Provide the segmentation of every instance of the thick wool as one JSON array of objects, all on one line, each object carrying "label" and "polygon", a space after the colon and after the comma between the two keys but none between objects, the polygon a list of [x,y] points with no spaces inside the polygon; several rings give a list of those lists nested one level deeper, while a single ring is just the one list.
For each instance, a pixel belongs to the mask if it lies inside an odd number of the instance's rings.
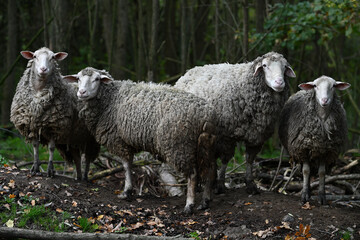
[{"label": "thick wool", "polygon": [[[186,176],[192,175],[195,168],[200,175],[207,175],[208,167],[214,164],[198,156],[198,141],[201,134],[205,132],[213,135],[211,125],[214,120],[214,115],[212,109],[208,107],[206,102],[187,93],[166,86],[148,83],[136,83],[129,81],[113,81],[107,84],[102,84],[96,97],[87,101],[86,106],[80,113],[92,133],[100,144],[105,146],[113,153],[131,160],[134,154],[142,150],[147,151],[166,161]],[[83,75],[87,74],[87,69],[83,70]]]},{"label": "thick wool", "polygon": [[296,163],[302,163],[305,161],[309,161],[312,170],[311,173],[316,175],[315,168],[317,171],[320,160],[325,160],[327,168],[335,163],[341,150],[343,149],[347,136],[347,130],[346,113],[335,92],[334,98],[329,108],[327,119],[322,119],[318,114],[320,106],[315,99],[315,89],[307,91],[302,90],[291,96],[285,105],[280,118],[279,136],[283,145],[288,151],[290,155]]},{"label": "thick wool", "polygon": [[24,73],[17,86],[11,108],[11,120],[22,135],[29,142],[36,140],[43,144],[48,144],[50,139],[54,139],[57,148],[64,159],[70,162],[75,161],[77,168],[81,165],[80,150],[85,153],[86,161],[93,161],[99,153],[100,147],[87,129],[83,121],[78,118],[78,109],[80,106],[76,97],[76,87],[63,81],[59,69],[55,60],[52,61],[55,67],[48,79],[44,88],[37,93],[34,89],[34,84],[36,84],[36,77],[32,70],[33,66],[33,60],[30,60]]}]

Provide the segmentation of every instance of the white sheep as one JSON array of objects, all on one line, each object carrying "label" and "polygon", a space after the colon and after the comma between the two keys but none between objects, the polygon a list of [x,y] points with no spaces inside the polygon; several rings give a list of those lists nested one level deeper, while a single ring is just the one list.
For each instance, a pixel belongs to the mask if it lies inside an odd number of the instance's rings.
[{"label": "white sheep", "polygon": [[203,198],[199,209],[207,208],[211,197],[211,187],[216,175],[216,164],[214,155],[212,151],[215,140],[214,133],[215,129],[212,123],[214,119],[214,110],[202,99],[168,86],[149,83],[135,83],[131,81],[113,81],[112,77],[107,72],[88,67],[80,71],[77,75],[65,76],[65,80],[78,82],[79,88],[77,95],[81,100],[86,101],[86,106],[81,110],[80,115],[84,119],[89,129],[99,143],[107,147],[109,151],[123,158],[123,163],[126,176],[124,190],[119,198],[128,198],[132,192],[131,167],[134,154],[142,150],[148,151],[160,159],[169,163],[173,167],[184,174],[188,181],[186,205],[184,209],[186,213],[191,213],[195,200],[195,189],[197,177],[201,177],[205,182]]},{"label": "white sheep", "polygon": [[[63,81],[57,62],[66,58],[68,54],[64,52],[54,53],[48,48],[43,47],[34,52],[28,51],[22,51],[21,55],[29,61],[22,77],[19,82],[12,102],[10,119],[15,126],[28,142],[32,142],[34,151],[34,163],[31,169],[31,173],[35,174],[39,172],[40,163],[39,158],[39,143],[44,144],[48,144],[49,150],[48,176],[54,176],[54,171],[53,160],[55,145],[64,159],[70,162],[74,162],[76,166],[78,180],[82,179],[87,180],[90,162],[96,158],[99,152],[100,147],[85,126],[83,121],[78,118],[78,101],[75,95],[77,88]],[[81,174],[81,153],[85,154],[86,163],[84,175]]]},{"label": "white sheep", "polygon": [[349,83],[339,82],[327,76],[323,76],[311,82],[300,84],[299,87],[304,90],[298,92],[289,98],[281,112],[279,130],[279,136],[282,144],[289,153],[295,163],[302,163],[303,181],[302,200],[304,203],[309,201],[311,195],[310,182],[310,174],[315,175],[314,170],[318,170],[319,178],[319,201],[322,205],[326,203],[325,190],[325,169],[330,170],[331,165],[335,163],[341,150],[344,146],[347,136],[347,130],[346,113],[334,89],[344,90],[351,86]]},{"label": "white sheep", "polygon": [[225,172],[228,161],[233,157],[236,142],[243,141],[246,147],[246,161],[247,165],[246,176],[247,192],[254,193],[258,192],[256,185],[253,180],[252,169],[253,162],[257,154],[261,149],[265,141],[272,135],[281,110],[288,96],[289,90],[287,77],[295,77],[295,74],[288,62],[282,55],[274,52],[270,52],[250,62],[239,64],[219,64],[207,65],[200,67],[196,67],[187,71],[185,75],[178,80],[175,86],[176,88],[187,91],[207,100],[214,106],[217,114],[217,123],[218,129],[217,133],[216,156],[221,158],[222,164],[219,175],[217,188],[219,192],[224,191]]}]

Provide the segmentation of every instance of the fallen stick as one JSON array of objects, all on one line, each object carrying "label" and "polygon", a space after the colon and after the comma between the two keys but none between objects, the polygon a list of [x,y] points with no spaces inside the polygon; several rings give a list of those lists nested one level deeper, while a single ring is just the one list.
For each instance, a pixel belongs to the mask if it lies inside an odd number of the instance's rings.
[{"label": "fallen stick", "polygon": [[359,164],[359,160],[358,159],[351,162],[345,166],[341,168],[335,170],[334,173],[337,174],[344,172],[355,166]]},{"label": "fallen stick", "polygon": [[[360,200],[360,195],[326,195],[326,200],[329,201],[347,201],[356,200]],[[314,200],[318,200],[318,196],[311,196],[311,199]]]},{"label": "fallen stick", "polygon": [[[26,162],[24,163],[19,164],[17,165],[16,163],[16,167],[19,168],[31,165],[33,165],[33,162]],[[65,161],[53,161],[54,164],[65,164]],[[40,165],[44,164],[48,164],[48,161],[42,161],[41,160]]]},{"label": "fallen stick", "polygon": [[17,228],[0,227],[0,238],[8,239],[15,238],[33,239],[42,240],[64,240],[62,239],[71,240],[120,240],[124,239],[128,240],[149,240],[153,239],[176,240],[190,239],[189,238],[177,237],[160,237],[139,235],[129,234],[102,233],[80,233],[58,232],[54,232],[39,230],[33,230]]}]

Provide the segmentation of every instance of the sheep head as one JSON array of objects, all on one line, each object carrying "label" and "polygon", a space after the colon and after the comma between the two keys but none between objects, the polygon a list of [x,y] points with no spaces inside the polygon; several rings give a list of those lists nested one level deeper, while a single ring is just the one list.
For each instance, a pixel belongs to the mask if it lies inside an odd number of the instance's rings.
[{"label": "sheep head", "polygon": [[53,62],[56,61],[60,61],[66,58],[69,55],[65,52],[60,52],[56,53],[52,52],[49,48],[43,47],[34,52],[28,51],[22,51],[21,54],[24,58],[28,59],[33,61],[33,70],[37,78],[41,80],[46,80],[47,76],[49,76],[57,65]]},{"label": "sheep head", "polygon": [[257,62],[255,67],[254,76],[256,76],[263,71],[266,84],[275,91],[280,92],[284,90],[285,84],[285,76],[292,77],[292,78],[296,77],[295,73],[289,64],[286,60],[281,54],[271,52],[264,55],[261,59],[257,59]]},{"label": "sheep head", "polygon": [[315,80],[314,81],[300,84],[299,87],[300,88],[304,90],[310,90],[314,89],[315,92],[315,96],[316,100],[320,106],[324,108],[330,105],[334,97],[335,89],[344,90],[350,87],[350,83],[336,81],[333,79],[329,77],[325,76],[321,76]]},{"label": "sheep head", "polygon": [[98,93],[101,84],[106,84],[112,81],[113,81],[113,79],[110,74],[103,70],[99,70],[89,67],[87,67],[79,72],[78,74],[65,76],[63,77],[66,81],[71,82],[77,82],[78,84],[78,89],[77,96],[79,100],[83,100],[84,101],[89,100],[95,97]]}]

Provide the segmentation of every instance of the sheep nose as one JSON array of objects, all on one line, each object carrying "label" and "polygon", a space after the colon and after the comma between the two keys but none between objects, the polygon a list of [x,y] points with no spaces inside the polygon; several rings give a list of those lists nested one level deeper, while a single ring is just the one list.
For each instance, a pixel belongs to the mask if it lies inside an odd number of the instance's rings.
[{"label": "sheep nose", "polygon": [[42,67],[39,69],[43,72],[46,72],[47,71],[47,67]]},{"label": "sheep nose", "polygon": [[281,78],[279,78],[275,80],[275,83],[281,85],[283,83],[283,79]]},{"label": "sheep nose", "polygon": [[328,98],[322,98],[321,100],[322,104],[327,104],[329,100]]},{"label": "sheep nose", "polygon": [[80,89],[79,91],[80,95],[84,95],[86,92],[86,90],[84,89]]}]

